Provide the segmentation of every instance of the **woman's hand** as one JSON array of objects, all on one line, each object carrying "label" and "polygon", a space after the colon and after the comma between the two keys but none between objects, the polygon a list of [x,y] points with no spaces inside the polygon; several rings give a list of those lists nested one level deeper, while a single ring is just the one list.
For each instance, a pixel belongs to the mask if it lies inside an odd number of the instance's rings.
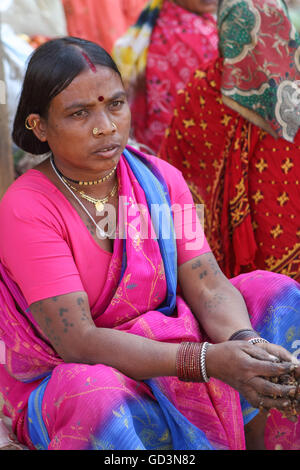
[{"label": "woman's hand", "polygon": [[295,370],[300,373],[300,370],[295,363],[295,359],[290,353],[280,346],[268,343],[261,343],[258,345],[253,345],[245,341],[226,341],[226,342],[210,345],[207,351],[206,360],[206,367],[208,376],[216,378],[226,383],[236,389],[254,408],[263,408],[267,409],[276,408],[283,412],[288,410],[297,391],[297,386],[293,385],[283,384],[270,380],[285,375],[293,374]]}]

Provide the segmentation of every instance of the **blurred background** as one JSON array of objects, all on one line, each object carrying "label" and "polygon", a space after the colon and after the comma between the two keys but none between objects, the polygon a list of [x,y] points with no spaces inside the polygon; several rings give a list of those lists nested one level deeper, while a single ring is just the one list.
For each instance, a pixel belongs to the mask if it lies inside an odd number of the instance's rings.
[{"label": "blurred background", "polygon": [[84,38],[98,43],[110,53],[116,40],[136,21],[147,0],[0,0],[0,198],[16,176],[20,175],[38,161],[37,157],[32,157],[16,147],[11,140],[11,130],[28,58],[34,49],[49,39],[60,36],[70,35]]},{"label": "blurred background", "polygon": [[[148,0],[0,0],[0,199],[13,179],[37,163],[38,159],[27,154],[12,143],[11,138],[11,130],[28,58],[34,49],[51,38],[66,35],[78,36],[95,42],[99,44],[111,53],[116,40],[122,36],[130,25],[134,24]],[[300,0],[291,0],[287,2],[290,12],[291,18],[296,28],[300,31]]]}]

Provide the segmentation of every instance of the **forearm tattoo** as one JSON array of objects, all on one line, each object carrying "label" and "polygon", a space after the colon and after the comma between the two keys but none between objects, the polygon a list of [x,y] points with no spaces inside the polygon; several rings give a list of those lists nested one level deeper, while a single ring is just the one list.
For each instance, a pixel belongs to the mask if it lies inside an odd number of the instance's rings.
[{"label": "forearm tattoo", "polygon": [[211,313],[219,309],[220,305],[224,305],[227,302],[228,298],[227,296],[221,293],[215,293],[212,297],[211,299],[205,300],[203,305],[206,312],[207,313]]},{"label": "forearm tattoo", "polygon": [[219,267],[217,262],[211,253],[206,253],[208,254],[201,255],[206,258],[204,260],[197,259],[192,265],[192,270],[198,270],[200,271],[198,275],[199,279],[204,279],[207,275],[211,274],[215,276],[221,275],[221,271]]},{"label": "forearm tattoo", "polygon": [[90,315],[86,307],[86,302],[82,296],[74,297],[74,308],[71,308],[69,302],[68,306],[64,305],[64,297],[56,296],[49,299],[40,301],[31,306],[31,311],[36,319],[45,335],[54,347],[58,347],[63,344],[63,338],[62,334],[68,334],[73,327],[75,326],[73,317],[75,309],[80,309],[80,315],[76,317],[79,321],[92,322]]}]

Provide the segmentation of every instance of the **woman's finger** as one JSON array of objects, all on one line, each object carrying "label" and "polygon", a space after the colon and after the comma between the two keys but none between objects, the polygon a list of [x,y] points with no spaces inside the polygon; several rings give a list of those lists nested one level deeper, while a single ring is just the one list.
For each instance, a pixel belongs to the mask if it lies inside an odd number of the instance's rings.
[{"label": "woman's finger", "polygon": [[258,392],[259,387],[257,385],[251,390],[248,389],[241,392],[244,397],[248,400],[253,407],[260,409],[264,409],[269,410],[275,408],[286,413],[290,413],[292,406],[292,399],[286,396],[280,397],[272,397],[268,395],[264,395]]},{"label": "woman's finger", "polygon": [[242,346],[243,350],[253,358],[260,360],[262,360],[274,362],[280,362],[280,358],[274,354],[269,352],[264,348],[265,344],[259,345],[261,344],[253,345],[249,343],[243,342]]},{"label": "woman's finger", "polygon": [[269,377],[267,378],[275,377],[279,377],[285,375],[293,374],[297,366],[290,362],[277,362],[268,360],[261,357],[254,358],[260,360],[254,360],[252,365],[253,372],[253,376],[258,377]]},{"label": "woman's finger", "polygon": [[[268,380],[262,377],[257,377],[253,380],[253,384],[257,393],[261,395],[270,397],[274,399],[281,398],[285,398],[294,399],[296,395],[297,391],[297,386],[293,384],[289,385],[290,384],[285,384],[275,383]],[[251,386],[251,381],[247,383]]]},{"label": "woman's finger", "polygon": [[255,345],[244,343],[244,345],[250,346],[249,354],[253,357],[263,360],[268,360],[276,362],[276,361],[285,362],[291,362],[295,364],[300,368],[300,361],[287,350],[281,346],[275,344],[269,343],[258,343]]},{"label": "woman's finger", "polygon": [[295,364],[300,365],[300,364],[299,360],[283,347],[275,344],[269,343],[263,343],[263,346],[265,350],[274,355],[278,357],[281,361],[285,362],[289,362],[289,361]]},{"label": "woman's finger", "polygon": [[286,414],[290,414],[290,410],[292,405],[292,401],[286,398],[278,398],[275,400],[271,398],[266,396],[263,396],[258,398],[257,404],[257,408],[270,410],[271,409],[277,409],[285,413]]},{"label": "woman's finger", "polygon": [[264,395],[260,395],[257,391],[248,389],[241,391],[242,396],[255,408],[262,410],[269,410],[274,408],[286,413],[287,413],[290,408],[292,403],[290,399],[285,397],[280,397],[275,399]]}]

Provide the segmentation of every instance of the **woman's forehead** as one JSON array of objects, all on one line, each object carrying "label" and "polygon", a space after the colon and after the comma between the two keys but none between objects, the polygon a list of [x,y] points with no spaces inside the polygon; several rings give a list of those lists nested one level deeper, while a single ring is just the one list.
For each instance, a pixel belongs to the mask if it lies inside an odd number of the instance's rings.
[{"label": "woman's forehead", "polygon": [[[57,98],[56,102],[68,102],[74,99],[82,98],[91,99],[108,98],[111,96],[115,95],[116,91],[124,90],[121,79],[118,73],[109,67],[101,66],[96,66],[96,70],[94,71],[87,69],[82,72],[74,78],[72,82],[61,92],[53,99]],[[102,99],[98,100],[102,102]]]}]

